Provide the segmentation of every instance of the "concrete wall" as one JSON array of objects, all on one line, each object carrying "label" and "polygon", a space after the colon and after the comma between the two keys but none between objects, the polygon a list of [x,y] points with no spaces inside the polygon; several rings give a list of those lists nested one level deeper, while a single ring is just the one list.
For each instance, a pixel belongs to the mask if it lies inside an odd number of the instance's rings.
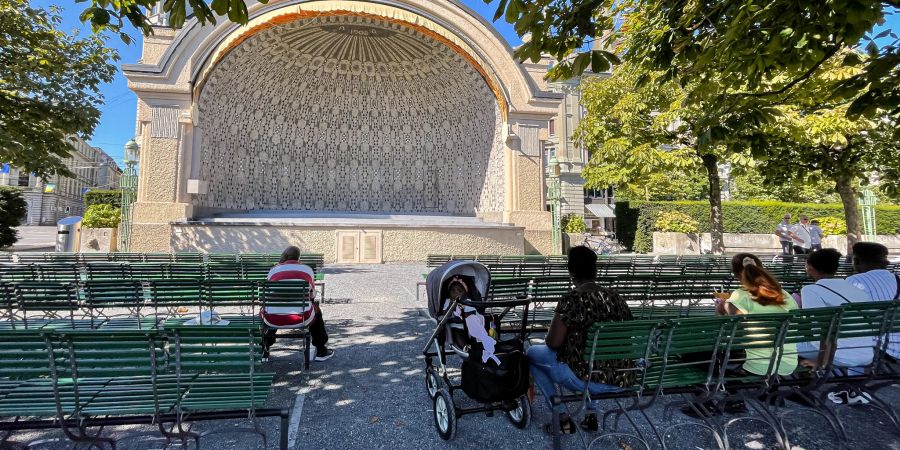
[{"label": "concrete wall", "polygon": [[103,253],[116,252],[118,249],[118,228],[82,228],[80,247],[80,252],[85,253]]},{"label": "concrete wall", "polygon": [[[709,233],[704,233],[700,235],[690,235],[683,233],[671,233],[653,232],[653,254],[692,254],[709,253],[711,248],[711,238]],[[777,237],[769,234],[725,233],[724,237],[726,252],[781,253],[781,246]],[[900,254],[900,235],[878,235],[876,241],[888,247],[890,254],[895,255]],[[846,236],[829,236],[823,239],[823,248],[835,248],[844,253],[847,245]]]},{"label": "concrete wall", "polygon": [[[248,226],[170,225],[154,225],[152,230],[144,229],[145,225],[135,226],[131,250],[137,252],[279,252],[289,245],[296,245],[305,251],[323,254],[326,262],[335,262],[337,258],[337,232],[342,231],[352,231],[354,228],[336,228],[256,225]],[[382,254],[384,262],[424,261],[429,254],[483,254],[522,255],[526,249],[524,229],[519,227],[485,228],[439,228],[385,227],[381,229],[364,228],[366,232],[382,232]]]}]

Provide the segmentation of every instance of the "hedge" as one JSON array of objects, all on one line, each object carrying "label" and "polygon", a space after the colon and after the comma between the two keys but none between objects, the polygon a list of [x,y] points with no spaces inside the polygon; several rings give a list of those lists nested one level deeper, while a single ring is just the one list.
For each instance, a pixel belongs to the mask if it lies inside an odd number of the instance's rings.
[{"label": "hedge", "polygon": [[84,203],[85,208],[98,204],[106,204],[111,205],[116,208],[121,208],[121,200],[122,192],[118,190],[92,190],[85,194]]},{"label": "hedge", "polygon": [[[699,222],[700,232],[710,232],[710,208],[708,202],[700,201],[650,202],[643,201],[616,202],[616,224],[617,236],[622,244],[635,252],[644,253],[652,251],[652,228],[659,213],[667,211],[676,211],[686,214]],[[736,201],[723,203],[724,229],[725,233],[753,233],[768,234],[773,232],[785,213],[791,213],[795,220],[800,214],[806,214],[812,219],[827,217],[843,217],[843,208],[841,204],[808,204],[767,201]],[[878,234],[900,234],[900,206],[885,205],[876,207],[876,222]]]}]

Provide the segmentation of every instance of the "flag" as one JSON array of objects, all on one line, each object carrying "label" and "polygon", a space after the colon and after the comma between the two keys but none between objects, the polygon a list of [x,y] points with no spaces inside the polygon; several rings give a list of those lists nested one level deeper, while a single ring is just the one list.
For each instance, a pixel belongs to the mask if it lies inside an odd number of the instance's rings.
[{"label": "flag", "polygon": [[5,174],[9,174],[11,170],[10,164],[6,163],[3,163],[1,167],[0,165],[0,173]]}]

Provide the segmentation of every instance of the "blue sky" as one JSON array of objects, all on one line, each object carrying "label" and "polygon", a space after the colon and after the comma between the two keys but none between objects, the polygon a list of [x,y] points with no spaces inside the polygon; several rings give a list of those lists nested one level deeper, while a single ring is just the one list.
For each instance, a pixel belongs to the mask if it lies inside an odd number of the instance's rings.
[{"label": "blue sky", "polygon": [[[120,67],[113,81],[102,88],[107,103],[101,108],[102,115],[100,123],[89,142],[93,145],[101,148],[113,157],[121,166],[124,143],[133,136],[135,128],[136,96],[129,89]],[[80,13],[89,4],[85,3],[77,3],[73,0],[34,0],[31,5],[45,7],[54,4],[62,9],[63,22],[62,27],[67,30],[74,29],[83,34],[90,33],[90,28],[83,25],[78,18]],[[139,41],[127,46],[116,36],[111,36],[107,43],[118,50],[121,58],[120,63],[134,63],[139,59],[141,51],[140,32],[129,28],[128,33]],[[488,5],[482,0],[461,0],[468,6],[489,20],[494,16],[496,2]],[[511,25],[501,19],[493,25],[512,46],[518,45],[521,41]],[[875,34],[886,28],[900,30],[900,14],[888,15],[885,25],[875,29]]]}]

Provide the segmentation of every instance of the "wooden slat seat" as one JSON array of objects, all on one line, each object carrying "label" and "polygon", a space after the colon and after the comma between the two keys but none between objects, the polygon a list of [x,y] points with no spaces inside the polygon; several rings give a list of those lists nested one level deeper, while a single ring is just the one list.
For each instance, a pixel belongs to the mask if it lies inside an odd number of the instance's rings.
[{"label": "wooden slat seat", "polygon": [[201,311],[205,305],[203,301],[204,296],[203,285],[200,281],[194,280],[154,280],[149,283],[150,293],[150,297],[156,316],[173,314],[182,315],[192,311],[197,312]]},{"label": "wooden slat seat", "polygon": [[87,280],[93,281],[114,280],[131,280],[132,278],[131,265],[122,263],[91,263],[86,266]]},{"label": "wooden slat seat", "polygon": [[91,252],[91,253],[79,253],[78,263],[82,264],[105,263],[112,262],[111,255],[110,253]]},{"label": "wooden slat seat", "polygon": [[39,277],[36,270],[32,264],[0,264],[0,281],[14,282],[21,281],[40,281]]},{"label": "wooden slat seat", "polygon": [[62,263],[46,263],[42,264],[37,264],[34,266],[41,281],[52,282],[64,282],[75,283],[81,281],[81,275],[80,266],[76,264]]},{"label": "wooden slat seat", "polygon": [[37,328],[45,326],[52,322],[60,322],[67,323],[74,327],[76,317],[80,317],[81,307],[78,297],[78,293],[75,285],[71,283],[33,282],[23,282],[15,284],[16,303],[22,317],[22,327],[27,328]]},{"label": "wooden slat seat", "polygon": [[207,307],[213,309],[225,307],[236,307],[241,309],[246,315],[255,316],[258,312],[258,286],[257,282],[250,280],[234,279],[236,280],[208,280],[203,282],[202,298]]},{"label": "wooden slat seat", "polygon": [[206,269],[202,264],[184,263],[172,263],[164,266],[166,271],[166,278],[174,280],[202,280],[206,278]]},{"label": "wooden slat seat", "polygon": [[243,272],[242,265],[236,261],[232,261],[230,262],[211,262],[206,265],[206,275],[208,279],[224,279],[228,280],[233,279],[243,279]]}]

